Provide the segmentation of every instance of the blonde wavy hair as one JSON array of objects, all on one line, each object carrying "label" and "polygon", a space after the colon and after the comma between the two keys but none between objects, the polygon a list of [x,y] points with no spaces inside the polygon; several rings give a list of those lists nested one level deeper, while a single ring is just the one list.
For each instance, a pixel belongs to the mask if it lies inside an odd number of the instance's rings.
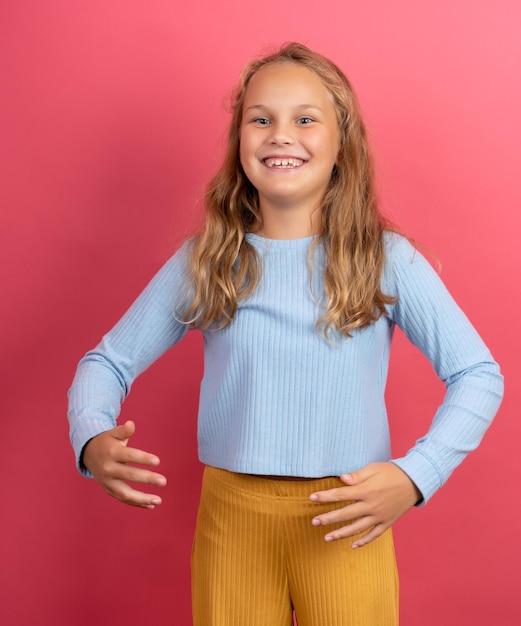
[{"label": "blonde wavy hair", "polygon": [[245,238],[246,233],[260,229],[262,222],[257,191],[246,176],[239,159],[240,132],[245,94],[251,79],[258,71],[269,65],[281,63],[297,63],[316,73],[333,97],[341,137],[338,158],[321,205],[319,231],[310,249],[308,264],[311,279],[311,258],[316,245],[324,245],[327,257],[324,279],[325,292],[321,297],[322,315],[317,321],[317,327],[322,329],[327,341],[333,329],[346,337],[351,336],[353,330],[366,327],[384,315],[386,305],[395,302],[394,298],[383,293],[380,286],[384,262],[383,231],[390,227],[378,211],[372,160],[358,102],[353,89],[343,73],[333,62],[301,44],[292,42],[271,53],[252,61],[245,66],[232,97],[232,116],[224,162],[208,186],[205,198],[205,223],[199,234],[192,239],[190,251],[190,290],[183,316],[184,322],[200,329],[214,328],[223,329],[230,325],[237,311],[239,300],[249,297],[258,285],[262,270],[256,250]]}]

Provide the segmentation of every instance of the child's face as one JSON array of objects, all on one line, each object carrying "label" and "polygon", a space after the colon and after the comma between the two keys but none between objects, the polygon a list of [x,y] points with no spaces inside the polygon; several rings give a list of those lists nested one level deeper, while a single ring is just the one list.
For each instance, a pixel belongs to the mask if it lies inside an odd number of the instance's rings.
[{"label": "child's face", "polygon": [[275,208],[295,207],[305,209],[310,214],[319,205],[325,194],[339,150],[340,136],[332,96],[316,74],[302,65],[291,62],[266,66],[252,77],[245,94],[240,132],[240,160],[247,177],[258,191],[261,211],[268,206]]}]

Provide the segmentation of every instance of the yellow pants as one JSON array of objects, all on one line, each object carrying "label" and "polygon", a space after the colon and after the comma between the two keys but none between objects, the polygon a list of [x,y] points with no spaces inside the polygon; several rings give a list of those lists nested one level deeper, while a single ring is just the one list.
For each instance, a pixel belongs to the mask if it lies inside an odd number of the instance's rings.
[{"label": "yellow pants", "polygon": [[325,527],[315,527],[310,523],[313,516],[339,505],[310,503],[309,494],[342,485],[338,478],[325,478],[308,481],[274,480],[207,467],[204,476],[192,556],[193,626],[292,626],[294,609],[299,626],[396,626],[398,622],[398,580],[391,530],[368,545],[356,550],[351,549],[352,538],[329,543],[324,542]]}]

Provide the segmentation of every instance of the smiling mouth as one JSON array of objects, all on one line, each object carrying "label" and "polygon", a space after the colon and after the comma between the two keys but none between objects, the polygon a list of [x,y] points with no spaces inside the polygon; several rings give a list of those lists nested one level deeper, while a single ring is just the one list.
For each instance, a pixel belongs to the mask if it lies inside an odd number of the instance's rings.
[{"label": "smiling mouth", "polygon": [[304,160],[296,158],[267,158],[262,161],[268,168],[277,169],[292,169],[301,167],[305,162]]}]

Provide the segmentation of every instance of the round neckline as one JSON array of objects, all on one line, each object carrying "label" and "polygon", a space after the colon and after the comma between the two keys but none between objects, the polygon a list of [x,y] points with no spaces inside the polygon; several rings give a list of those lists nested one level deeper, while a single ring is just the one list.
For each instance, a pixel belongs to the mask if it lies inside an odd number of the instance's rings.
[{"label": "round neckline", "polygon": [[246,233],[245,237],[250,243],[277,249],[301,249],[309,246],[318,235],[313,235],[301,238],[291,239],[272,239],[253,233]]}]

